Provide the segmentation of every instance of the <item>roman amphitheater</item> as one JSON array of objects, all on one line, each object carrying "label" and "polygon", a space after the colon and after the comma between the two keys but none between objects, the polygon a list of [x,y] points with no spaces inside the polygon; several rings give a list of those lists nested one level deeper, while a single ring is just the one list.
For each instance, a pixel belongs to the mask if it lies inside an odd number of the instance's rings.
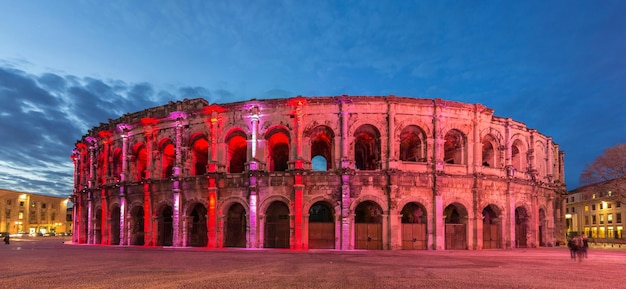
[{"label": "roman amphitheater", "polygon": [[157,246],[222,248],[227,247],[356,250],[477,250],[481,249],[552,246],[563,240],[564,154],[551,138],[511,118],[494,116],[493,110],[482,105],[443,100],[387,96],[343,96],[330,97],[300,97],[211,104],[203,99],[187,99],[125,115],[93,128],[77,142],[72,155],[74,166],[74,233],[71,241],[77,243],[134,246]]}]

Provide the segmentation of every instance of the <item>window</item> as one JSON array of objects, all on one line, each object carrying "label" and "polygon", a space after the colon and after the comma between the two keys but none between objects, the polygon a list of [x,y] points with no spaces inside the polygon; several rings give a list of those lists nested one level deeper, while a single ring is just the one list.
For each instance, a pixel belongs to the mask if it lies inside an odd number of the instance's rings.
[{"label": "window", "polygon": [[607,214],[607,222],[608,224],[612,224],[613,222],[613,214]]},{"label": "window", "polygon": [[607,202],[607,207],[608,209],[612,208],[612,204],[609,202],[608,204]]},{"label": "window", "polygon": [[604,214],[600,214],[599,216],[600,218],[599,217],[600,221],[599,219],[599,224],[604,224]]},{"label": "window", "polygon": [[595,199],[596,198],[596,194],[592,194],[592,199]]},{"label": "window", "polygon": [[566,213],[569,213],[570,208],[566,208]]},{"label": "window", "polygon": [[38,204],[36,202],[32,202],[31,206],[32,208],[36,208],[36,204]]},{"label": "window", "polygon": [[21,210],[18,214],[18,219],[22,220],[23,218],[24,220],[24,212],[22,211]]},{"label": "window", "polygon": [[589,225],[589,216],[584,216],[584,221],[585,225]]},{"label": "window", "polygon": [[24,202],[22,201],[20,201],[20,207],[24,207]]},{"label": "window", "polygon": [[575,207],[572,207],[572,211],[571,209],[572,213],[575,213]]},{"label": "window", "polygon": [[571,198],[571,202],[574,202],[575,201],[573,195]]},{"label": "window", "polygon": [[589,206],[587,205],[584,206],[584,211],[587,212],[589,211]]},{"label": "window", "polygon": [[616,207],[621,207],[621,203],[619,202],[617,202],[616,205]]},{"label": "window", "polygon": [[595,225],[596,223],[596,217],[594,214],[592,217],[592,224]]},{"label": "window", "polygon": [[616,222],[618,223],[622,223],[622,217],[621,213],[616,213]]},{"label": "window", "polygon": [[596,210],[596,207],[594,203],[592,206],[592,210]]},{"label": "window", "polygon": [[7,199],[6,203],[9,207],[12,203],[12,200],[11,199]]},{"label": "window", "polygon": [[42,203],[41,206],[42,209],[45,209],[46,208],[46,204],[44,203]]},{"label": "window", "polygon": [[6,212],[6,219],[9,220],[11,216],[11,210],[7,209]]},{"label": "window", "polygon": [[56,216],[55,212],[52,212],[51,215],[51,221],[56,221]]}]

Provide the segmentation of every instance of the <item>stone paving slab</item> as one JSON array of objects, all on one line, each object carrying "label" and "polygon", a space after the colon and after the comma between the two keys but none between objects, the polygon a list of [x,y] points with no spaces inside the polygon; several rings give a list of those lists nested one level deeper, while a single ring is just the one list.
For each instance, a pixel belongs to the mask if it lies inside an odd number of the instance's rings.
[{"label": "stone paving slab", "polygon": [[38,239],[12,240],[11,244],[0,246],[0,288],[465,288],[626,288],[623,276],[626,269],[626,250],[593,248],[589,252],[589,257],[580,261],[571,259],[566,247],[553,248],[467,251],[345,251],[323,250],[298,251],[269,249],[224,249],[111,246],[65,244],[68,238],[51,237]]}]

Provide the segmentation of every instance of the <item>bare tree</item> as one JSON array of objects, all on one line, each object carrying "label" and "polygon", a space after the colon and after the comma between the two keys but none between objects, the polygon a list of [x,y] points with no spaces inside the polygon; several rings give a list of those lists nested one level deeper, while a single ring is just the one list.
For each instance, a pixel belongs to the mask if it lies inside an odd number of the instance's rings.
[{"label": "bare tree", "polygon": [[626,205],[626,144],[618,144],[616,146],[606,149],[602,155],[597,158],[582,171],[580,178],[580,184],[592,186],[600,190],[607,196],[609,191],[611,192],[609,198]]}]

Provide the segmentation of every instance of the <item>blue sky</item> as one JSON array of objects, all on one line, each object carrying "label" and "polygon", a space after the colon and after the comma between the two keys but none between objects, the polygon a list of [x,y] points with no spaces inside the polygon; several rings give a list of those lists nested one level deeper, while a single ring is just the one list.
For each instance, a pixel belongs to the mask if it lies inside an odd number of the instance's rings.
[{"label": "blue sky", "polygon": [[576,188],[581,170],[607,148],[626,141],[626,8],[625,1],[167,1],[0,1],[0,188],[67,197],[72,191],[72,166],[69,156],[76,141],[92,127],[123,114],[185,98],[203,97],[212,102],[222,103],[258,98],[334,95],[390,95],[443,99],[482,104],[494,109],[497,116],[510,117],[553,138],[566,154],[566,182],[570,190]]}]

